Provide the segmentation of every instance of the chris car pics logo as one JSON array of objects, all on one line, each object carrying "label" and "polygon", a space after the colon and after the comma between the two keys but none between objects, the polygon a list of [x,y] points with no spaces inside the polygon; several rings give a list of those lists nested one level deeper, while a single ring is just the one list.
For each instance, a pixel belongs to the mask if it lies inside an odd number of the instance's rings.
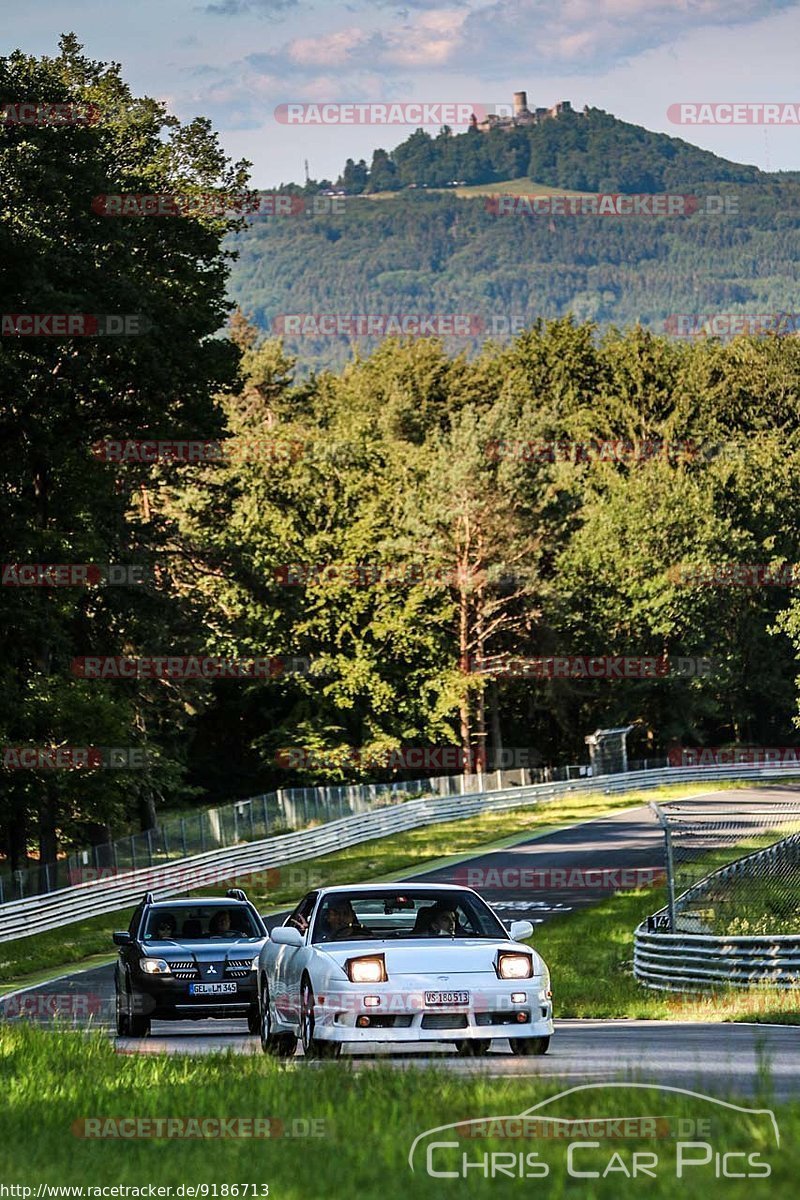
[{"label": "chris car pics logo", "polygon": [[703,1184],[722,1179],[763,1179],[771,1176],[780,1145],[780,1134],[774,1111],[766,1108],[747,1108],[687,1089],[651,1083],[607,1082],[578,1085],[550,1097],[519,1113],[464,1118],[423,1131],[414,1140],[407,1155],[410,1171],[439,1180],[523,1180],[544,1179],[578,1180],[681,1179]]}]

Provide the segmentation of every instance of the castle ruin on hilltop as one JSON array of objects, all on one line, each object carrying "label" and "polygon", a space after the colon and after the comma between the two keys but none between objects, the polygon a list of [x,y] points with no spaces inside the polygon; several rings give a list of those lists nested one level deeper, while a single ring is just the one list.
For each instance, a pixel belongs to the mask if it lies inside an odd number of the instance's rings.
[{"label": "castle ruin on hilltop", "polygon": [[[555,119],[564,114],[574,112],[570,101],[566,100],[558,102],[550,108],[540,107],[530,110],[527,105],[527,94],[524,90],[513,94],[513,114],[506,116],[491,113],[479,122],[474,112],[470,121],[470,128],[482,132],[486,132],[496,129],[510,130],[515,128],[539,125],[547,120]],[[588,110],[585,106],[583,112],[585,116]]]}]

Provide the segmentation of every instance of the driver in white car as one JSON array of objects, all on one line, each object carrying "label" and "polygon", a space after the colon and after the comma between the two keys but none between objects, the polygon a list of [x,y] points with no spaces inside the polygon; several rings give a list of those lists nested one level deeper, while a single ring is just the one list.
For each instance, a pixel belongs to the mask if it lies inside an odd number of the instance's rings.
[{"label": "driver in white car", "polygon": [[328,908],[323,914],[323,930],[326,938],[341,940],[351,936],[363,933],[363,927],[360,923],[350,900],[343,897],[332,899]]},{"label": "driver in white car", "polygon": [[436,934],[441,934],[449,936],[455,936],[457,924],[457,915],[455,910],[434,906],[430,916],[429,931]]}]

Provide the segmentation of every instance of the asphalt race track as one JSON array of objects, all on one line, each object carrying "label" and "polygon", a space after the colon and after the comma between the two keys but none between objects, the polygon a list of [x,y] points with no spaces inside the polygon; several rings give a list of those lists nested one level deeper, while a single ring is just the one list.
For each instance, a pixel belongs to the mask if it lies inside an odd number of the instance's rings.
[{"label": "asphalt race track", "polygon": [[[459,1073],[549,1077],[574,1081],[649,1077],[678,1087],[695,1085],[746,1095],[752,1091],[761,1063],[769,1062],[777,1100],[800,1096],[800,1026],[614,1020],[558,1020],[549,1054],[543,1058],[511,1057],[506,1043],[497,1039],[486,1059],[460,1059],[448,1048],[400,1049],[377,1054],[355,1049],[340,1060],[345,1069],[366,1070],[380,1062],[406,1068],[433,1063]],[[549,916],[592,904],[619,887],[631,887],[663,869],[663,838],[652,811],[646,805],[531,839],[412,878],[453,882],[477,888],[506,921],[524,917],[538,924]],[[52,1023],[55,1014],[74,1027],[113,1028],[113,968],[108,965],[62,977],[0,999],[0,1018]],[[259,1052],[258,1039],[243,1033],[243,1022],[154,1022],[152,1035],[145,1039],[116,1039],[119,1053],[205,1053],[222,1050],[244,1053]],[[746,822],[746,809],[763,806],[765,798],[777,803],[797,800],[797,790],[773,788],[704,793],[690,800],[705,810],[736,808]]]}]

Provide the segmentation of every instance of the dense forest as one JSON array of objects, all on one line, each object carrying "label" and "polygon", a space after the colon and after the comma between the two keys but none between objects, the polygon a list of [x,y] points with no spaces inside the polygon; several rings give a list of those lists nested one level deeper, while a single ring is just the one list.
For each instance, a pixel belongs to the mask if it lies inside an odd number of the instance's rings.
[{"label": "dense forest", "polygon": [[[151,324],[141,338],[3,338],[0,342],[2,516],[6,564],[135,564],[141,583],[23,587],[5,577],[0,732],[2,746],[134,746],[147,751],[143,770],[14,770],[4,752],[0,848],[16,865],[36,842],[47,859],[63,844],[152,819],[159,808],[249,795],[275,785],[390,776],[385,756],[405,746],[524,747],[546,764],[585,760],[584,735],[599,726],[634,723],[633,756],[664,754],[669,746],[749,742],[776,746],[795,739],[800,614],[790,572],[749,587],[685,573],[685,566],[800,562],[800,338],[779,336],[676,340],[647,328],[599,329],[606,290],[634,308],[657,293],[662,313],[725,305],[793,305],[797,218],[779,210],[796,183],[776,180],[740,185],[743,214],[736,227],[706,218],[626,226],[491,220],[479,202],[435,197],[357,203],[343,218],[252,222],[209,216],[173,221],[108,221],[89,212],[92,195],[244,187],[246,166],[227,161],[206,121],[181,127],[156,102],[133,98],[115,68],[87,61],[71,38],[57,59],[0,59],[3,93],[94,101],[117,115],[89,129],[14,128],[0,150],[0,174],[14,219],[0,229],[0,275],[9,312],[143,313]],[[410,300],[445,312],[522,310],[529,327],[504,344],[484,340],[467,355],[435,338],[388,339],[333,369],[314,370],[258,327],[265,313],[323,308],[397,311]],[[708,673],[629,679],[538,678],[474,669],[501,656],[703,656],[713,664]],[[85,659],[202,655],[299,663],[256,679],[90,678]],[[225,450],[202,461],[131,461],[98,454],[98,443],[129,439],[206,439]],[[231,243],[241,250],[233,292],[249,279],[258,322],[230,312],[225,293]],[[287,770],[291,749],[308,751],[309,761]],[[633,449],[614,456],[595,452],[610,441]],[[577,445],[596,448],[582,455],[540,449]]]}]

